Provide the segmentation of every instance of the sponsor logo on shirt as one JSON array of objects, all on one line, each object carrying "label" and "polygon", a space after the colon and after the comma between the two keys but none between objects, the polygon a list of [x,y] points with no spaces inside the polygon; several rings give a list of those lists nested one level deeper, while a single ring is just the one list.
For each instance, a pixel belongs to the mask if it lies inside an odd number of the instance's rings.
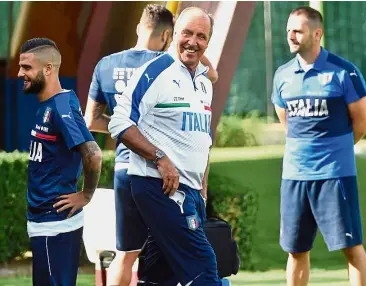
[{"label": "sponsor logo on shirt", "polygon": [[147,73],[145,73],[145,77],[146,77],[149,84],[150,80],[154,79],[152,77],[151,79]]},{"label": "sponsor logo on shirt", "polygon": [[186,99],[184,97],[178,96],[179,97],[175,97],[172,99],[176,102],[180,101],[184,101]]},{"label": "sponsor logo on shirt", "polygon": [[47,133],[49,131],[48,127],[43,126],[36,124],[35,128],[38,130],[42,131]]},{"label": "sponsor logo on shirt", "polygon": [[348,75],[353,76],[357,77],[357,74],[355,70]]},{"label": "sponsor logo on shirt", "polygon": [[62,114],[61,117],[63,118],[67,118],[72,119],[72,116],[70,111],[68,114]]},{"label": "sponsor logo on shirt", "polygon": [[112,75],[113,80],[116,80],[115,84],[115,88],[116,92],[121,94],[124,90],[126,87],[128,82],[131,78],[136,69],[137,68],[114,68],[113,73],[113,77]]},{"label": "sponsor logo on shirt", "polygon": [[180,80],[173,80],[173,84],[174,82],[180,89]]}]

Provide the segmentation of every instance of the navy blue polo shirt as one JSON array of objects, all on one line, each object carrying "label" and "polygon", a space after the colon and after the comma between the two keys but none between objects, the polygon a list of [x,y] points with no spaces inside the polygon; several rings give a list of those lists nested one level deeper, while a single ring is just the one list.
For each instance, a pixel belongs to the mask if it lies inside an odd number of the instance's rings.
[{"label": "navy blue polo shirt", "polygon": [[82,171],[82,158],[80,153],[75,150],[75,147],[85,142],[94,140],[86,125],[81,112],[79,101],[76,95],[73,91],[65,90],[42,102],[36,114],[35,123],[31,131],[28,171],[28,185],[27,198],[28,204],[27,219],[35,223],[65,220],[70,210],[66,210],[58,214],[53,206],[57,201],[59,196],[77,192],[77,183]]}]

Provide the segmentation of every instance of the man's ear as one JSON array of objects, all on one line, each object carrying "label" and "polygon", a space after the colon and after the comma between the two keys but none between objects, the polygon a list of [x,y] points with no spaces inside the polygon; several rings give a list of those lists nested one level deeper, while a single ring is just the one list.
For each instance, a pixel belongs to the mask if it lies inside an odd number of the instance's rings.
[{"label": "man's ear", "polygon": [[318,41],[320,41],[323,35],[323,30],[320,28],[319,28],[315,30],[315,36]]},{"label": "man's ear", "polygon": [[51,74],[53,67],[54,67],[52,63],[47,63],[44,68],[44,72],[46,76],[49,76]]},{"label": "man's ear", "polygon": [[166,43],[168,40],[170,36],[170,31],[171,30],[168,29],[164,30],[161,36],[162,36],[162,42]]},{"label": "man's ear", "polygon": [[139,36],[140,22],[136,27],[136,32],[137,36]]}]

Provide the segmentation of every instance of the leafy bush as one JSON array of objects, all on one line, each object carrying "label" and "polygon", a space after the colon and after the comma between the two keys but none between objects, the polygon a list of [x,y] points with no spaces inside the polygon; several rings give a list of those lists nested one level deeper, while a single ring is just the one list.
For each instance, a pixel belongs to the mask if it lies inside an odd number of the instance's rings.
[{"label": "leafy bush", "polygon": [[16,152],[10,154],[0,153],[0,198],[0,262],[6,262],[8,259],[16,256],[29,248],[29,242],[26,227],[26,202],[27,180],[27,169],[28,155]]},{"label": "leafy bush", "polygon": [[243,120],[238,116],[233,115],[229,116],[222,116],[216,130],[215,143],[214,145],[217,147],[230,147],[249,146],[253,146],[257,145],[255,138],[252,134],[245,131],[243,127]]},{"label": "leafy bush", "polygon": [[246,114],[245,118],[238,115],[226,115],[222,116],[219,122],[216,133],[215,141],[214,145],[217,147],[239,147],[250,146],[269,145],[284,144],[285,140],[284,128],[278,123],[273,123],[273,118],[264,117],[259,111],[255,110]]},{"label": "leafy bush", "polygon": [[231,224],[234,237],[238,244],[240,259],[241,257],[241,263],[240,268],[243,270],[253,270],[252,257],[252,251],[253,239],[255,232],[255,225],[258,206],[258,195],[252,190],[243,187],[229,179],[211,171],[209,178],[209,188],[207,208],[207,216],[217,216],[227,221]]}]

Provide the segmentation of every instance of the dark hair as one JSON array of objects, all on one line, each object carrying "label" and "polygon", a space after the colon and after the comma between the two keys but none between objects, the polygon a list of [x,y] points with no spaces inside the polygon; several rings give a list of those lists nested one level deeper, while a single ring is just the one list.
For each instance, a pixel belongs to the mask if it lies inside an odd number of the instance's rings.
[{"label": "dark hair", "polygon": [[21,47],[21,53],[25,53],[27,52],[38,48],[50,46],[54,48],[59,52],[59,50],[54,41],[51,40],[47,38],[32,38],[23,43],[23,44]]},{"label": "dark hair", "polygon": [[310,20],[313,22],[318,23],[321,25],[323,25],[323,18],[320,12],[317,10],[307,6],[301,6],[291,11],[290,15],[304,15]]},{"label": "dark hair", "polygon": [[160,33],[163,30],[168,29],[166,28],[173,30],[174,26],[174,17],[173,15],[168,9],[161,5],[155,4],[148,4],[144,9],[141,18],[140,23],[142,23],[146,26],[150,28],[155,32],[155,31]]}]

